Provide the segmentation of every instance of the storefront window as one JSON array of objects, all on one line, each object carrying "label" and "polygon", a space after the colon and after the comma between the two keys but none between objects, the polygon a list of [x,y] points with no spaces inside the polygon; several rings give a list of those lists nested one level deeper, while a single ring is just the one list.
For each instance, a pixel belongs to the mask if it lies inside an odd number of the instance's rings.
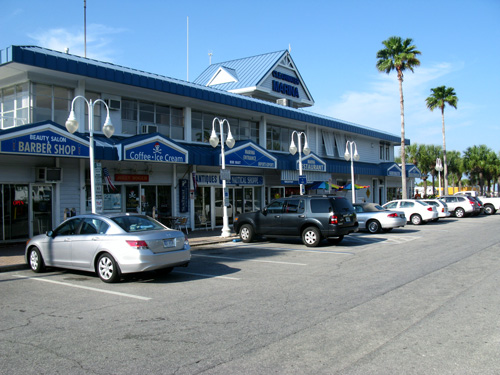
[{"label": "storefront window", "polygon": [[196,192],[195,205],[195,227],[207,227],[211,223],[210,196],[210,187],[199,187]]},{"label": "storefront window", "polygon": [[3,200],[0,201],[0,240],[7,240],[24,239],[29,238],[29,202],[28,185],[14,185],[6,184],[4,185],[0,185],[0,196],[3,196]]}]

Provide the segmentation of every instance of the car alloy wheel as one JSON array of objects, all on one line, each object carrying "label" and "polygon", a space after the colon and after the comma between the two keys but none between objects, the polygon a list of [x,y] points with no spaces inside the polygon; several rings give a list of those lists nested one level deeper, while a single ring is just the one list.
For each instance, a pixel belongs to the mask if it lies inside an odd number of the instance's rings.
[{"label": "car alloy wheel", "polygon": [[411,220],[412,224],[416,225],[420,225],[422,223],[422,219],[420,215],[419,214],[415,214],[411,216]]},{"label": "car alloy wheel", "polygon": [[102,281],[108,283],[112,283],[118,281],[120,277],[120,271],[118,266],[116,262],[112,256],[108,253],[104,253],[99,257],[97,269],[98,267],[98,274]]},{"label": "car alloy wheel", "polygon": [[463,218],[465,216],[465,212],[463,208],[457,208],[455,211],[455,216],[458,218]]},{"label": "car alloy wheel", "polygon": [[304,244],[309,247],[314,247],[318,246],[321,241],[321,235],[317,227],[309,227],[304,230],[304,231],[302,235],[302,239]]},{"label": "car alloy wheel", "polygon": [[45,267],[43,259],[40,252],[37,248],[34,248],[30,250],[29,255],[29,265],[33,272],[39,273],[44,271]]},{"label": "car alloy wheel", "polygon": [[240,230],[240,237],[243,242],[248,243],[252,241],[254,236],[254,231],[253,227],[249,224],[244,224]]},{"label": "car alloy wheel", "polygon": [[373,234],[378,233],[380,230],[380,223],[376,220],[372,220],[368,222],[367,227],[368,231]]}]

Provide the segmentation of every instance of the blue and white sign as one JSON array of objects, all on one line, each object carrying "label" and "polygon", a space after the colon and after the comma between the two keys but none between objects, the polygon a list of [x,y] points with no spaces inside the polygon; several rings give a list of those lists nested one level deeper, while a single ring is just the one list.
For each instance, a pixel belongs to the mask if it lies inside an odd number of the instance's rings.
[{"label": "blue and white sign", "polygon": [[247,143],[230,150],[225,149],[225,158],[226,166],[234,166],[249,167],[277,169],[277,159],[256,145],[251,143]]},{"label": "blue and white sign", "polygon": [[[326,172],[326,163],[320,159],[320,158],[313,154],[311,154],[305,157],[302,157],[302,169],[306,171]],[[299,160],[297,160],[297,169],[299,169]]]},{"label": "blue and white sign", "polygon": [[[229,180],[226,181],[227,185],[253,186],[259,186],[263,185],[263,176],[249,176],[231,175]],[[222,185],[222,180],[220,175],[214,174],[200,174],[196,173],[196,182],[198,186]]]},{"label": "blue and white sign", "polygon": [[54,156],[59,157],[89,157],[89,146],[87,141],[74,136],[57,131],[58,129],[51,125],[46,125],[34,128],[31,128],[18,132],[7,134],[0,139],[0,152],[4,153],[28,155]]},{"label": "blue and white sign", "polygon": [[134,161],[154,162],[163,163],[176,163],[187,164],[188,160],[188,151],[167,140],[159,136],[155,136],[132,144],[124,146],[124,151],[121,160]]}]

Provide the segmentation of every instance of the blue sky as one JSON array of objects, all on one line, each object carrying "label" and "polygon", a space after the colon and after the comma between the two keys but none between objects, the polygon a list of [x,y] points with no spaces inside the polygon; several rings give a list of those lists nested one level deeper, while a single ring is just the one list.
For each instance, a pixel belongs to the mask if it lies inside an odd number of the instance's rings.
[{"label": "blue sky", "polygon": [[[470,146],[485,144],[496,152],[500,152],[500,121],[498,111],[500,104],[500,0],[378,1],[367,0],[267,1],[237,1],[153,0],[147,1],[111,0],[103,1],[87,0],[87,57],[183,80],[187,80],[187,20],[189,16],[189,79],[193,80],[209,65],[209,52],[214,63],[292,48],[291,55],[316,103],[311,111],[400,136],[399,94],[396,74],[379,73],[375,67],[377,51],[383,48],[382,41],[394,35],[412,39],[420,52],[421,66],[406,74],[404,83],[406,136],[413,143],[442,145],[440,110],[432,112],[424,106],[431,88],[444,85],[455,89],[458,99],[458,110],[448,106],[445,111],[447,150],[463,151]],[[68,47],[72,54],[84,56],[84,23],[83,0],[2,0],[0,18],[0,49],[13,45],[36,45],[61,51]]]}]

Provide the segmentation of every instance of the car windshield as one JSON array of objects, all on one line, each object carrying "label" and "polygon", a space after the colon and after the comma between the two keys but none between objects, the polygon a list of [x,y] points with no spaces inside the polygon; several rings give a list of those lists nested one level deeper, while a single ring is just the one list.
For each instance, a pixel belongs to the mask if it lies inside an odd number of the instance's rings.
[{"label": "car windshield", "polygon": [[118,224],[123,230],[129,233],[156,230],[161,230],[166,229],[161,224],[151,218],[144,216],[137,216],[121,216],[112,218],[112,220]]}]

